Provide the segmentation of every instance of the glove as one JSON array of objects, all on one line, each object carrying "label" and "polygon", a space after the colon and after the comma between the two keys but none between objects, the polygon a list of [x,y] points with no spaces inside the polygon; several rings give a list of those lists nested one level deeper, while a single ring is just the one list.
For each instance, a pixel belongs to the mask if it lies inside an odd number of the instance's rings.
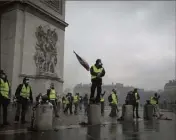
[{"label": "glove", "polygon": [[97,77],[100,77],[101,75],[101,73],[99,73],[98,72]]}]

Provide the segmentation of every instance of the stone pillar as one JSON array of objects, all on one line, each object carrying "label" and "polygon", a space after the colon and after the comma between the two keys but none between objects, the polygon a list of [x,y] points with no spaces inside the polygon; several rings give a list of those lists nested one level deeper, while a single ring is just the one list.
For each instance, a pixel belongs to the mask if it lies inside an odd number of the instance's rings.
[{"label": "stone pillar", "polygon": [[125,105],[125,110],[124,117],[124,121],[133,121],[133,106],[131,105]]},{"label": "stone pillar", "polygon": [[36,118],[34,127],[38,130],[50,130],[54,127],[52,127],[53,121],[53,105],[50,103],[45,103],[47,104],[42,104],[37,107],[36,112]]},{"label": "stone pillar", "polygon": [[0,35],[1,63],[0,68],[4,70],[8,77],[12,90],[12,94],[14,94],[17,87],[22,81],[23,77],[28,77],[30,80],[30,84],[32,88],[34,99],[38,93],[45,93],[51,82],[55,83],[55,88],[58,93],[62,93],[63,87],[63,76],[64,54],[64,45],[65,27],[69,25],[65,21],[65,0],[53,0],[49,1],[45,0],[24,0],[18,1],[10,0],[8,1],[0,2],[0,14],[1,28]]},{"label": "stone pillar", "polygon": [[100,105],[92,104],[90,106],[89,104],[88,111],[88,123],[92,125],[101,124],[101,119],[100,121],[101,117],[100,119],[101,115],[101,109]]},{"label": "stone pillar", "polygon": [[146,110],[146,115],[148,120],[152,120],[153,119],[153,115],[154,109],[153,105],[147,105]]}]

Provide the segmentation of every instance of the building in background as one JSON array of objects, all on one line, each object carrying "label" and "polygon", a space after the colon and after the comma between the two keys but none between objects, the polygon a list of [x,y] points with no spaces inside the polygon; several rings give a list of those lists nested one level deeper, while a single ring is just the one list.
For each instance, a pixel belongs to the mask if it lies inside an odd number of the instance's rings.
[{"label": "building in background", "polygon": [[[108,98],[109,94],[111,94],[112,89],[116,89],[116,90],[118,94],[119,100],[119,104],[124,104],[126,97],[126,96],[128,92],[133,90],[136,87],[130,86],[124,86],[123,84],[119,83],[113,83],[111,84],[106,84],[108,85],[103,84],[102,87],[102,92],[106,91],[105,98],[106,103],[108,103]],[[74,87],[73,92],[74,93],[78,93],[83,96],[86,94],[90,95],[90,92],[91,84],[78,84]],[[153,94],[157,91],[146,91],[143,89],[138,89],[140,96],[140,102],[141,104],[145,104],[146,100],[147,100],[151,97],[149,96],[153,96]]]},{"label": "building in background", "polygon": [[169,82],[165,84],[164,89],[164,95],[169,102],[175,102],[176,100],[176,80],[170,80]]}]

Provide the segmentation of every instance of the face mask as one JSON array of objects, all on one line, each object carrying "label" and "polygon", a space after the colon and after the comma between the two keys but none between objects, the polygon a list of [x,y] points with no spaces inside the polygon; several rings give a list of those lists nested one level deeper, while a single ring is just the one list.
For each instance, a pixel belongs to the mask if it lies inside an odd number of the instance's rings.
[{"label": "face mask", "polygon": [[29,81],[27,79],[25,83],[28,84],[29,84]]},{"label": "face mask", "polygon": [[3,78],[5,78],[5,75],[0,76]]}]

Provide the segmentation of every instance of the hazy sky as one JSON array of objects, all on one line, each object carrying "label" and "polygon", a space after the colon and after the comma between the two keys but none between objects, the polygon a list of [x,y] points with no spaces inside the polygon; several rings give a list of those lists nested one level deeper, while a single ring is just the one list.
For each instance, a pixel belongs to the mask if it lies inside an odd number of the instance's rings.
[{"label": "hazy sky", "polygon": [[103,80],[104,84],[119,83],[124,83],[124,85],[132,85],[140,88],[151,89],[162,89],[165,83],[174,78],[175,66],[175,43],[176,17],[175,8],[176,3],[173,1],[166,2],[162,1],[159,2],[149,1],[144,2],[140,1],[133,2],[125,1],[116,1],[108,2],[104,1],[100,2],[86,1],[88,2],[74,1],[66,1],[66,21],[69,25],[66,30],[65,39],[65,55],[64,78],[65,82],[64,87],[73,87],[79,83],[90,83],[90,75],[78,62],[72,50],[74,50],[92,66],[97,58],[101,58],[106,71],[106,75]]}]

